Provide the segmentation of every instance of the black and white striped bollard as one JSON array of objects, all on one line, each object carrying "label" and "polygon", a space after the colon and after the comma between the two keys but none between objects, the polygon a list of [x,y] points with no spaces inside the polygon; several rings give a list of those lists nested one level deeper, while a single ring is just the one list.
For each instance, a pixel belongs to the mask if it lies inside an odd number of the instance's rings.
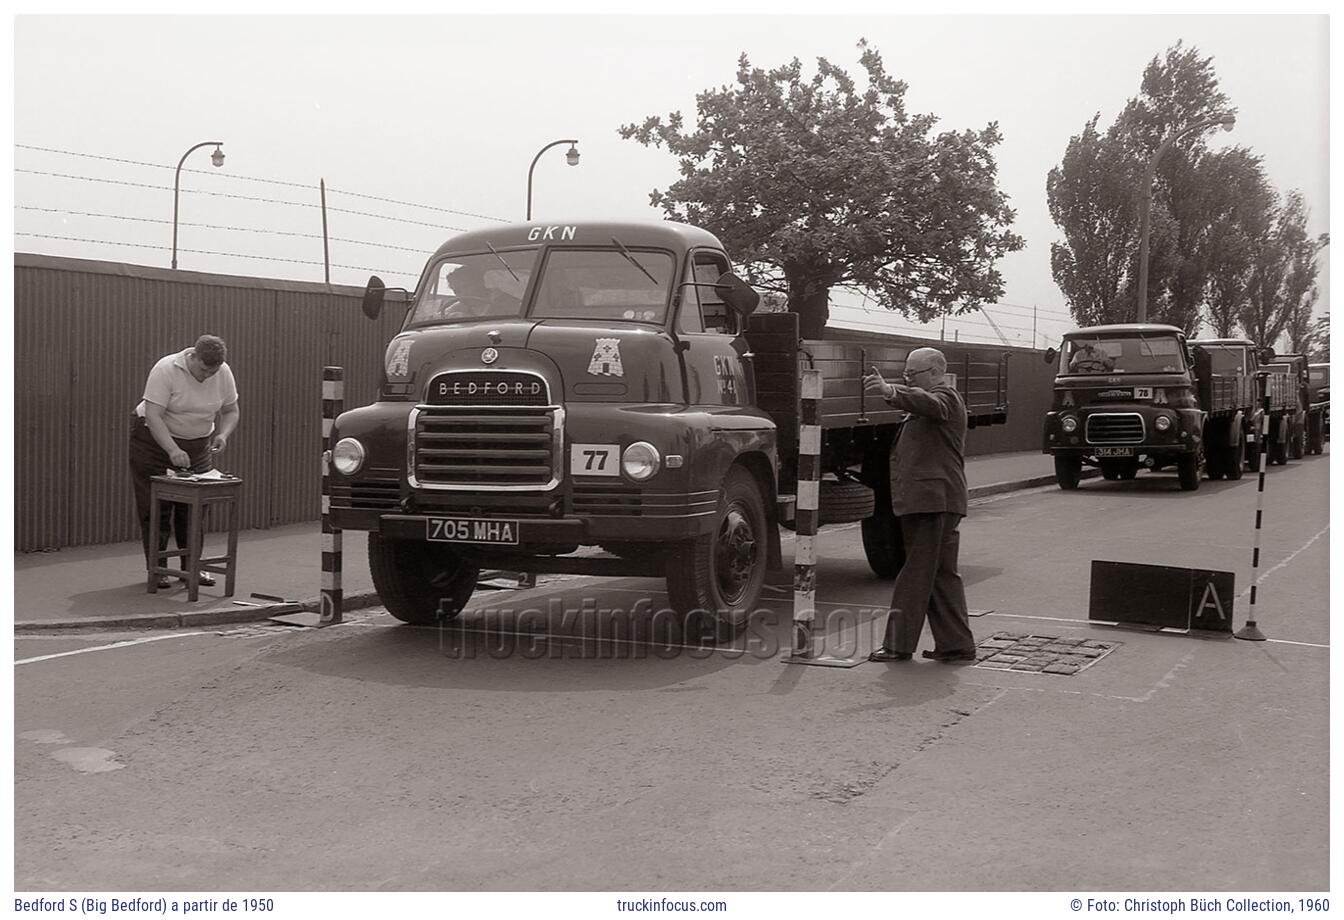
[{"label": "black and white striped bollard", "polygon": [[787,663],[851,668],[866,659],[845,659],[819,654],[817,642],[826,632],[816,630],[816,536],[819,524],[822,428],[821,423],[821,404],[823,392],[822,371],[809,369],[802,372],[800,391],[800,414],[795,526],[793,641],[791,654],[783,660]]},{"label": "black and white striped bollard", "polygon": [[1268,464],[1268,435],[1270,423],[1270,389],[1269,376],[1266,372],[1263,376],[1262,417],[1258,464],[1258,479],[1249,608],[1247,621],[1244,627],[1234,634],[1236,638],[1254,641],[1266,641],[1267,637],[1257,628],[1256,617],[1257,585],[1256,579],[1260,558],[1260,544],[1266,471]]},{"label": "black and white striped bollard", "polygon": [[819,490],[821,471],[821,441],[820,408],[824,380],[820,371],[809,369],[802,372],[801,387],[799,442],[797,469],[798,475],[795,516],[794,599],[792,658],[808,659],[814,657],[816,535],[819,516]]},{"label": "black and white striped bollard", "polygon": [[322,440],[321,517],[322,544],[321,551],[321,583],[319,625],[324,626],[340,623],[342,619],[343,594],[342,585],[342,531],[332,525],[330,510],[330,471],[334,422],[343,410],[343,367],[327,366],[323,368],[322,391]]}]

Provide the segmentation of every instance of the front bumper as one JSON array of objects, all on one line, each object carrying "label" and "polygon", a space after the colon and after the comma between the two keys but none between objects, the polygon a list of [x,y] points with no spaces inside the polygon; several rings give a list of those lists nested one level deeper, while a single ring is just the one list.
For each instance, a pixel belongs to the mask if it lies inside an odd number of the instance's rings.
[{"label": "front bumper", "polygon": [[[1097,457],[1099,451],[1130,451],[1119,456],[1167,456],[1191,453],[1201,448],[1203,434],[1203,413],[1197,409],[1176,409],[1143,405],[1090,406],[1062,411],[1054,410],[1047,413],[1043,433],[1042,452],[1062,456]],[[1061,421],[1067,415],[1078,419],[1078,427],[1072,432],[1064,432]],[[1154,422],[1163,414],[1174,421],[1167,431],[1159,431]],[[1118,431],[1110,422],[1122,416],[1128,424],[1123,432]]]}]

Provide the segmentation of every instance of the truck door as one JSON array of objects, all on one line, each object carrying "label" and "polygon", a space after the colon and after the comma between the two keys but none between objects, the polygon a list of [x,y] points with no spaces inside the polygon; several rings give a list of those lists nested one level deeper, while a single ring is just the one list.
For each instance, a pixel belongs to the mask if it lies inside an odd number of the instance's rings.
[{"label": "truck door", "polygon": [[743,406],[751,403],[743,355],[748,351],[745,339],[741,334],[740,317],[717,296],[711,285],[730,268],[726,256],[714,250],[695,250],[690,255],[684,281],[699,283],[683,285],[676,322],[677,335],[683,343],[689,403],[702,406]]}]

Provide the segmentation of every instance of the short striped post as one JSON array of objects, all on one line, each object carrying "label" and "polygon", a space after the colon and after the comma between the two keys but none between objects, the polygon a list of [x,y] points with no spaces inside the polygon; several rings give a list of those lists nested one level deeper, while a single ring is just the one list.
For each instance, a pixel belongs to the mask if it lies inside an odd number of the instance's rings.
[{"label": "short striped post", "polygon": [[326,365],[323,369],[322,388],[322,443],[321,514],[322,545],[321,550],[321,583],[319,625],[324,626],[340,623],[342,619],[343,594],[341,577],[342,569],[342,531],[331,524],[330,505],[330,481],[329,474],[333,441],[334,422],[343,410],[343,367]]},{"label": "short striped post", "polygon": [[802,372],[801,387],[798,469],[795,528],[796,538],[794,577],[794,636],[792,653],[794,658],[811,658],[814,654],[816,536],[819,516],[819,486],[821,474],[821,441],[820,406],[823,389],[822,371],[809,369]]},{"label": "short striped post", "polygon": [[1268,464],[1268,435],[1270,423],[1270,389],[1269,374],[1263,374],[1262,417],[1258,468],[1259,470],[1257,492],[1250,594],[1248,617],[1245,626],[1234,634],[1236,638],[1254,641],[1266,641],[1267,637],[1257,628],[1256,617],[1257,587],[1256,579],[1260,558],[1260,544],[1266,471]]}]

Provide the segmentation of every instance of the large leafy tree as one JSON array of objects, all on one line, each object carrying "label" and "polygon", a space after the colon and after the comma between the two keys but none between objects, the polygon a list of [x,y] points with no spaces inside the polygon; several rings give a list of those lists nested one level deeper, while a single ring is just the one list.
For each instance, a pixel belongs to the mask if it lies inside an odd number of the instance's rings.
[{"label": "large leafy tree", "polygon": [[1261,346],[1273,346],[1292,320],[1300,328],[1307,324],[1314,301],[1312,294],[1315,284],[1317,254],[1328,244],[1328,235],[1312,238],[1307,231],[1308,211],[1300,192],[1292,190],[1275,210],[1272,228],[1253,241],[1252,262],[1247,301],[1238,319],[1247,336]]},{"label": "large leafy tree", "polygon": [[1114,127],[1103,135],[1097,131],[1098,114],[1086,124],[1082,133],[1071,139],[1061,164],[1050,171],[1047,181],[1047,201],[1051,216],[1064,233],[1065,241],[1051,244],[1051,266],[1054,279],[1063,292],[1077,321],[1083,326],[1115,321],[1122,316],[1138,237],[1137,203],[1132,192],[1139,179],[1133,159],[1127,155]]},{"label": "large leafy tree", "polygon": [[[1139,205],[1146,168],[1166,139],[1186,127],[1227,111],[1227,100],[1218,87],[1211,60],[1178,43],[1148,64],[1141,80],[1139,95],[1131,99],[1104,134],[1097,129],[1097,115],[1070,142],[1060,165],[1050,172],[1046,189],[1051,212],[1065,239],[1052,247],[1052,272],[1079,323],[1122,322],[1135,320],[1139,253]],[[1209,282],[1208,240],[1222,205],[1210,180],[1205,135],[1196,131],[1175,141],[1163,154],[1154,178],[1148,253],[1148,319],[1194,330]]]},{"label": "large leafy tree", "polygon": [[807,77],[798,59],[770,71],[752,66],[744,53],[739,59],[735,84],[698,93],[696,126],[687,128],[679,111],[620,127],[620,136],[647,145],[665,147],[679,159],[680,179],[650,199],[669,218],[703,226],[716,233],[756,286],[786,294],[790,311],[798,313],[804,336],[819,337],[828,317],[829,291],[836,286],[864,290],[883,307],[926,321],[941,314],[970,312],[1002,295],[1002,279],[994,265],[1003,254],[1020,249],[1024,241],[1009,229],[1015,215],[997,184],[993,151],[1002,139],[994,122],[980,130],[934,132],[935,116],[908,113],[904,99],[907,85],[886,73],[879,52],[861,41],[859,61],[866,79],[862,87],[843,69],[819,57],[815,74]]},{"label": "large leafy tree", "polygon": [[1239,147],[1211,155],[1205,162],[1211,202],[1211,220],[1205,251],[1208,280],[1206,318],[1218,337],[1230,337],[1247,304],[1256,242],[1270,232],[1276,209],[1276,194],[1266,180],[1260,158]]}]

